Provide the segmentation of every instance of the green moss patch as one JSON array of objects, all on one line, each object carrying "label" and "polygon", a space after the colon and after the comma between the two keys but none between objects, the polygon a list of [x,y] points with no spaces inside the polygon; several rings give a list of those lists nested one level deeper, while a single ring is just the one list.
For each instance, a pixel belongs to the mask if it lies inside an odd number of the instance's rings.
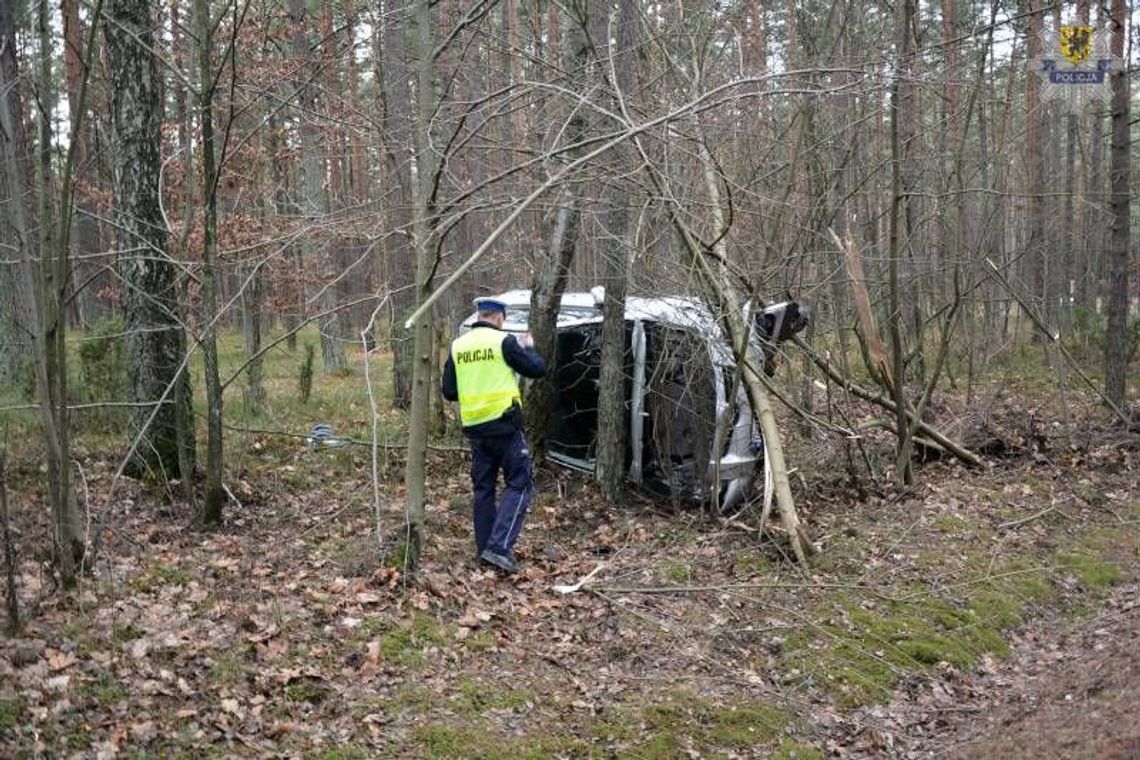
[{"label": "green moss patch", "polygon": [[841,704],[848,707],[886,700],[900,677],[908,673],[925,672],[938,663],[946,662],[965,668],[986,653],[1008,656],[1010,647],[1001,634],[1003,625],[994,621],[995,616],[1003,623],[1012,622],[1020,607],[998,604],[1000,597],[988,596],[982,600],[986,606],[984,613],[979,613],[977,606],[952,604],[939,598],[919,596],[908,602],[884,602],[867,608],[847,601],[818,628],[818,636],[788,640],[786,665],[802,680],[816,683],[836,696]]},{"label": "green moss patch", "polygon": [[1126,580],[1128,576],[1117,564],[1092,554],[1079,551],[1063,550],[1056,553],[1056,562],[1059,570],[1071,573],[1088,589],[1104,589],[1120,583]]},{"label": "green moss patch", "polygon": [[385,661],[395,665],[411,668],[419,668],[425,664],[424,652],[428,647],[446,642],[443,630],[435,620],[425,615],[416,615],[414,618],[389,631],[380,638],[380,651]]},{"label": "green moss patch", "polygon": [[754,746],[759,743],[767,743],[780,734],[787,722],[787,716],[780,710],[760,703],[740,702],[721,708],[707,708],[701,711],[705,728],[703,738],[710,743],[717,746],[737,749]]},{"label": "green moss patch", "polygon": [[692,572],[691,567],[688,563],[680,562],[669,562],[660,568],[659,573],[661,580],[672,583],[680,583],[692,580]]},{"label": "green moss patch", "polygon": [[135,590],[145,593],[151,592],[162,586],[182,586],[187,584],[190,579],[189,575],[177,568],[159,563],[132,579],[131,584]]},{"label": "green moss patch", "polygon": [[428,758],[482,757],[494,754],[495,746],[491,738],[485,732],[466,727],[456,727],[440,724],[433,724],[414,727],[411,736],[413,743],[423,750]]},{"label": "green moss patch", "polygon": [[328,690],[318,681],[307,678],[285,686],[285,696],[289,701],[316,704],[324,700]]},{"label": "green moss patch", "polygon": [[536,701],[537,695],[531,689],[511,689],[500,687],[494,684],[480,682],[472,680],[463,680],[460,685],[460,692],[457,702],[457,712],[468,715],[480,715],[489,710],[503,710],[520,711]]},{"label": "green moss patch", "polygon": [[674,755],[689,743],[705,751],[737,750],[770,744],[782,732],[789,719],[783,711],[761,702],[743,701],[721,704],[690,695],[678,695],[665,701],[650,705],[641,710],[639,719],[620,714],[611,717],[602,730],[594,729],[595,736],[616,742],[625,748],[623,755],[631,757],[657,757]]}]

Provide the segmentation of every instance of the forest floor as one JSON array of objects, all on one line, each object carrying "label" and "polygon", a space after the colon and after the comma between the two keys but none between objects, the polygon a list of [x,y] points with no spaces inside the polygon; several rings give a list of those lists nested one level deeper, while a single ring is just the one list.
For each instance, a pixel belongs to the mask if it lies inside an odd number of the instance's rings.
[{"label": "forest floor", "polygon": [[[369,451],[358,447],[316,452],[269,435],[234,436],[240,454],[227,482],[236,500],[219,532],[188,530],[189,508],[170,491],[123,481],[109,494],[114,463],[93,457],[83,473],[100,540],[98,563],[73,592],[55,590],[41,556],[22,555],[21,596],[31,613],[19,638],[0,639],[0,756],[131,755],[365,757],[925,757],[929,756],[1130,757],[1140,756],[1140,649],[1140,436],[1111,426],[1093,400],[1071,395],[1062,410],[1055,402],[1032,408],[991,399],[986,420],[1005,448],[976,470],[945,460],[919,464],[913,489],[889,485],[890,439],[867,437],[862,452],[830,439],[788,438],[801,514],[822,550],[805,573],[787,558],[779,530],[758,534],[756,510],[716,519],[633,496],[621,507],[606,505],[587,481],[556,469],[544,469],[519,550],[523,572],[506,578],[477,564],[473,557],[465,454],[435,451],[429,464],[428,540],[420,571],[408,576],[375,547],[378,519],[389,543],[401,523],[400,461],[383,458],[376,511]],[[38,546],[46,528],[37,510],[35,455],[11,460],[9,486],[20,546]],[[966,420],[964,406],[949,401],[935,411],[940,420]],[[562,595],[554,589],[597,571],[579,591]]]}]

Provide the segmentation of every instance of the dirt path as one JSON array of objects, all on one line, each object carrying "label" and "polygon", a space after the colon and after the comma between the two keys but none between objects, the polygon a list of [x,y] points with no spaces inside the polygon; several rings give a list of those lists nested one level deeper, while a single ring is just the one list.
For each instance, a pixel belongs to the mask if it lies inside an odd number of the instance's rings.
[{"label": "dirt path", "polygon": [[970,677],[948,671],[943,677],[899,694],[889,705],[872,709],[862,716],[861,740],[852,756],[999,758],[1140,758],[1140,585],[1121,586],[1098,615],[1075,623],[1061,619],[1053,629],[1038,620],[1019,633],[1014,642],[1014,655],[1006,661],[986,660],[981,673]]}]

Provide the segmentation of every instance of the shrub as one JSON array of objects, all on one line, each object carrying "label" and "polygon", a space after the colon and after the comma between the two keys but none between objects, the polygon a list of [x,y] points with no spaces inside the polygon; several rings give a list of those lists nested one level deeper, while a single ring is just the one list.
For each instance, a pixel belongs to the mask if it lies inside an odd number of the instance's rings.
[{"label": "shrub", "polygon": [[[121,400],[127,397],[129,388],[129,374],[124,335],[124,325],[121,317],[105,317],[94,323],[78,344],[79,376],[70,397],[78,401],[93,402]],[[93,410],[84,418],[95,430],[110,430],[123,419],[122,414],[110,408]]]},{"label": "shrub", "polygon": [[87,398],[108,400],[119,398],[125,395],[128,377],[127,362],[123,336],[124,326],[120,317],[105,317],[93,324],[79,344],[78,353],[80,361],[83,389]]}]

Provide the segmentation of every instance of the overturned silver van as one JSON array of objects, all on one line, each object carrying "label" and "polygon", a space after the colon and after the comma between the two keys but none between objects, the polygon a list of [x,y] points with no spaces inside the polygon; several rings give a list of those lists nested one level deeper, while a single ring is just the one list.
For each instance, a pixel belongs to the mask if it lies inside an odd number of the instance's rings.
[{"label": "overturned silver van", "polygon": [[[625,301],[625,399],[629,415],[626,457],[629,481],[679,501],[710,502],[715,498],[722,510],[733,508],[747,497],[764,451],[744,389],[738,387],[735,406],[727,402],[732,391],[734,358],[712,313],[702,301],[688,297],[628,297]],[[548,446],[548,458],[562,465],[591,473],[595,467],[602,338],[602,288],[587,292],[564,293],[557,318],[555,372],[557,396]],[[755,315],[752,348],[761,362],[772,345],[802,330],[808,318],[795,301],[770,307]],[[495,296],[509,307],[503,329],[520,333],[528,330],[531,291],[513,290]],[[711,456],[720,422],[724,444],[719,457]],[[472,313],[461,327],[466,331],[477,318]]]}]

